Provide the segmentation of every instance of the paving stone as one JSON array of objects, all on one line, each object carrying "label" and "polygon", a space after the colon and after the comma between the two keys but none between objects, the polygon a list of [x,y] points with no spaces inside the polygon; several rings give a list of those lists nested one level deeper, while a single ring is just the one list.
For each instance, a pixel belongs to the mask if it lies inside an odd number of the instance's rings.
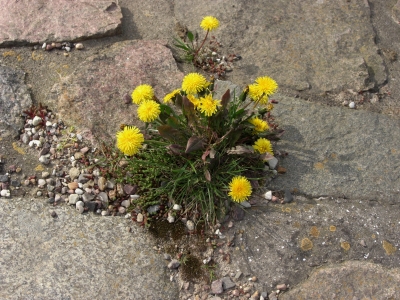
[{"label": "paving stone", "polygon": [[121,9],[115,2],[107,0],[86,1],[82,0],[72,1],[52,0],[54,1],[24,0],[16,1],[0,0],[0,26],[3,30],[0,33],[0,47],[22,45],[47,42],[68,42],[91,38],[95,38],[114,35],[120,30],[122,16]]}]

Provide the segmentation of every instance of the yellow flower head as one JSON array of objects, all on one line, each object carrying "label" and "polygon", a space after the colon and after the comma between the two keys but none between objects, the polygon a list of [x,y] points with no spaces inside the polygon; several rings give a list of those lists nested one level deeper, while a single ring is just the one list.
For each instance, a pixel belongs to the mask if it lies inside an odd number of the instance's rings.
[{"label": "yellow flower head", "polygon": [[230,191],[228,194],[234,201],[239,203],[245,201],[251,195],[252,191],[251,185],[249,181],[246,177],[242,176],[235,176],[232,180],[229,185],[230,189]]},{"label": "yellow flower head", "polygon": [[194,108],[198,108],[200,104],[200,100],[193,95],[189,95],[191,94],[187,95],[187,97],[191,103],[194,103],[192,104],[196,107]]},{"label": "yellow flower head", "polygon": [[261,154],[269,152],[267,153],[269,153],[273,155],[273,151],[272,146],[270,141],[264,138],[259,138],[255,143],[253,146],[253,148]]},{"label": "yellow flower head", "polygon": [[209,94],[204,97],[202,97],[200,98],[200,102],[198,108],[198,109],[208,117],[213,115],[217,111],[217,107],[223,106],[220,104],[221,100],[213,100],[211,94]]},{"label": "yellow flower head", "polygon": [[257,132],[261,132],[265,131],[269,129],[269,126],[267,122],[259,118],[255,118],[257,117],[250,119],[249,121],[253,126],[254,124],[254,130]]},{"label": "yellow flower head", "polygon": [[150,100],[152,100],[154,97],[154,92],[153,88],[150,85],[144,84],[136,87],[132,93],[131,97],[133,102],[138,105],[145,101]]},{"label": "yellow flower head", "polygon": [[140,120],[144,122],[151,122],[158,118],[159,115],[161,111],[160,109],[160,105],[156,102],[153,100],[142,102],[138,108],[137,113]]},{"label": "yellow flower head", "polygon": [[219,20],[214,17],[210,16],[205,16],[201,22],[200,27],[204,29],[206,31],[211,31],[219,27]]},{"label": "yellow flower head", "polygon": [[258,88],[259,92],[267,96],[272,95],[277,90],[278,86],[278,85],[275,80],[267,76],[263,77],[260,77],[255,80],[255,81],[258,86]]},{"label": "yellow flower head", "polygon": [[251,84],[247,87],[249,87],[249,92],[248,94],[252,100],[260,104],[267,104],[269,100],[268,97],[268,95],[264,94],[260,89],[259,85],[257,84]]},{"label": "yellow flower head", "polygon": [[188,73],[184,78],[182,84],[182,90],[187,94],[196,94],[200,92],[206,88],[209,84],[204,76],[198,73]]},{"label": "yellow flower head", "polygon": [[143,142],[144,142],[144,137],[143,135],[137,127],[133,126],[125,126],[123,130],[118,132],[117,132],[116,136],[117,140],[117,148],[126,155],[131,156],[137,153],[141,147]]},{"label": "yellow flower head", "polygon": [[172,102],[172,98],[173,98],[182,90],[178,89],[175,89],[175,90],[165,96],[163,100],[164,103],[170,103]]}]

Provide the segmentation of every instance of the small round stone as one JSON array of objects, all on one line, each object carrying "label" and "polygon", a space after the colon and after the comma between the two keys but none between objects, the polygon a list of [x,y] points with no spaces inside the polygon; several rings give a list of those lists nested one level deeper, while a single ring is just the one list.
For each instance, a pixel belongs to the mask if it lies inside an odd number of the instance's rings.
[{"label": "small round stone", "polygon": [[354,109],[355,107],[355,102],[350,102],[349,104],[349,108]]},{"label": "small round stone", "polygon": [[193,231],[195,228],[194,222],[190,220],[189,219],[186,223],[186,226],[189,231]]},{"label": "small round stone", "polygon": [[143,214],[139,213],[138,214],[136,219],[138,223],[144,222],[143,221],[144,217]]}]

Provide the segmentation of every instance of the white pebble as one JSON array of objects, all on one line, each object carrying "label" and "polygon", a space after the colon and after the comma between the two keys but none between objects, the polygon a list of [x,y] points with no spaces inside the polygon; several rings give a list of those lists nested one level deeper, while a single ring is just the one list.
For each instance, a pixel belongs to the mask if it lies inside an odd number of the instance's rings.
[{"label": "white pebble", "polygon": [[265,199],[270,200],[272,199],[272,191],[267,191],[264,195]]},{"label": "white pebble", "polygon": [[43,179],[39,179],[38,181],[38,185],[41,186],[42,186],[46,185],[46,181]]},{"label": "white pebble", "polygon": [[130,201],[129,200],[125,200],[121,202],[121,206],[125,207],[125,208],[129,207],[130,203]]},{"label": "white pebble", "polygon": [[355,107],[355,102],[350,102],[349,104],[349,108],[354,109]]},{"label": "white pebble", "polygon": [[102,216],[108,216],[109,214],[110,213],[106,210],[103,210],[101,213]]},{"label": "white pebble", "polygon": [[32,125],[35,126],[39,125],[42,121],[42,118],[38,116],[35,116],[32,121]]},{"label": "white pebble", "polygon": [[137,219],[138,224],[139,223],[143,222],[144,216],[143,218],[143,214],[139,213],[137,215],[136,221]]},{"label": "white pebble", "polygon": [[131,200],[136,200],[140,198],[140,196],[136,194],[134,195],[130,195]]},{"label": "white pebble", "polygon": [[174,216],[173,216],[170,214],[168,214],[167,221],[170,223],[174,223],[175,219]]},{"label": "white pebble", "polygon": [[76,190],[75,188],[75,193],[79,195],[81,195],[85,192],[81,189],[77,188]]},{"label": "white pebble", "polygon": [[81,50],[84,49],[84,45],[81,43],[77,43],[76,45],[75,43],[75,47],[77,50]]},{"label": "white pebble", "polygon": [[48,121],[46,122],[46,126],[50,127],[51,125],[52,127],[52,122]]},{"label": "white pebble", "polygon": [[41,147],[41,142],[38,140],[33,140],[31,141],[30,141],[28,145],[30,146],[28,147],[31,147],[36,146],[37,148]]},{"label": "white pebble", "polygon": [[131,214],[129,213],[128,212],[125,216],[126,220],[127,219],[131,218]]},{"label": "white pebble", "polygon": [[1,190],[0,195],[3,197],[10,197],[10,190]]},{"label": "white pebble", "polygon": [[76,208],[80,207],[84,207],[84,202],[82,201],[77,201],[75,205],[76,205]]},{"label": "white pebble", "polygon": [[190,220],[189,219],[186,223],[186,226],[189,231],[193,231],[195,227],[194,222]]},{"label": "white pebble", "polygon": [[173,210],[177,211],[181,210],[182,207],[180,206],[182,205],[176,204],[173,205]]}]

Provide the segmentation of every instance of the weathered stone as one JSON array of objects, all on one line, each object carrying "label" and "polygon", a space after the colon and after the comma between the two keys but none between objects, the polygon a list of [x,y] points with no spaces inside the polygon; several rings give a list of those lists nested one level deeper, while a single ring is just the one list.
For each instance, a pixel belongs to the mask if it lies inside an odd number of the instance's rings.
[{"label": "weathered stone", "polygon": [[[51,106],[55,107],[63,120],[75,125],[82,130],[82,134],[87,138],[95,140],[112,141],[121,123],[137,125],[141,123],[136,116],[136,106],[131,106],[127,109],[122,102],[122,97],[127,90],[130,94],[137,85],[145,83],[152,85],[157,96],[162,99],[166,93],[180,86],[183,75],[178,69],[171,52],[162,41],[130,41],[115,44],[107,50],[107,54],[89,58],[81,64],[78,70],[70,76],[64,78],[61,84],[55,84],[48,100]],[[81,106],[81,99],[85,99],[85,110]],[[104,121],[98,122],[92,120],[99,120],[104,117]]]},{"label": "weathered stone", "polygon": [[[335,2],[319,0],[306,0],[302,1],[280,0],[269,1],[267,6],[263,1],[254,1],[250,3],[237,0],[230,3],[230,7],[224,9],[220,20],[223,25],[218,30],[218,40],[225,45],[230,45],[235,38],[234,47],[236,53],[240,53],[246,58],[235,63],[238,67],[230,75],[232,81],[244,86],[257,77],[268,75],[277,80],[281,86],[289,87],[294,90],[305,89],[309,87],[316,92],[338,90],[349,88],[356,90],[363,90],[384,83],[387,77],[382,59],[378,53],[378,49],[374,41],[375,35],[374,29],[370,22],[371,11],[367,1],[352,1],[339,5]],[[210,11],[220,12],[220,3],[216,1],[205,5],[201,2],[194,0],[175,2],[175,13],[178,20],[182,20],[189,29],[198,30],[202,16],[208,15]],[[268,54],[262,56],[259,49]],[[236,18],[239,11],[241,18]],[[196,18],[192,15],[196,10]]]},{"label": "weathered stone", "polygon": [[[280,296],[279,299],[287,300],[296,299],[322,299],[329,295],[334,295],[338,298],[353,299],[371,299],[379,295],[379,299],[398,299],[400,296],[400,274],[398,269],[392,270],[383,268],[379,265],[368,262],[349,261],[340,265],[324,267],[316,270],[304,283],[288,291]],[[390,288],[386,287],[388,282],[390,282]]]},{"label": "weathered stone", "polygon": [[[24,81],[25,75],[23,71],[0,65],[0,90],[2,91],[0,94],[0,137],[10,133],[14,136],[18,135],[18,131],[23,125],[23,120],[20,116],[22,111],[27,110],[32,104],[32,100]],[[25,140],[24,143],[29,142],[29,140]]]},{"label": "weathered stone", "polygon": [[[51,1],[29,1],[29,9],[26,8],[27,1],[16,1],[0,0],[0,27],[4,29],[0,32],[0,47],[4,47],[28,44],[32,44],[45,41],[49,42],[60,41],[73,41],[97,37],[109,36],[114,35],[119,32],[122,17],[121,8],[114,2],[107,0],[101,0],[92,2],[80,1],[71,1],[67,2],[59,0]],[[52,48],[56,47],[56,44],[52,45],[48,44]]]},{"label": "weathered stone", "polygon": [[211,292],[214,294],[219,294],[223,293],[223,285],[222,280],[218,279],[218,280],[213,281],[211,285]]}]

